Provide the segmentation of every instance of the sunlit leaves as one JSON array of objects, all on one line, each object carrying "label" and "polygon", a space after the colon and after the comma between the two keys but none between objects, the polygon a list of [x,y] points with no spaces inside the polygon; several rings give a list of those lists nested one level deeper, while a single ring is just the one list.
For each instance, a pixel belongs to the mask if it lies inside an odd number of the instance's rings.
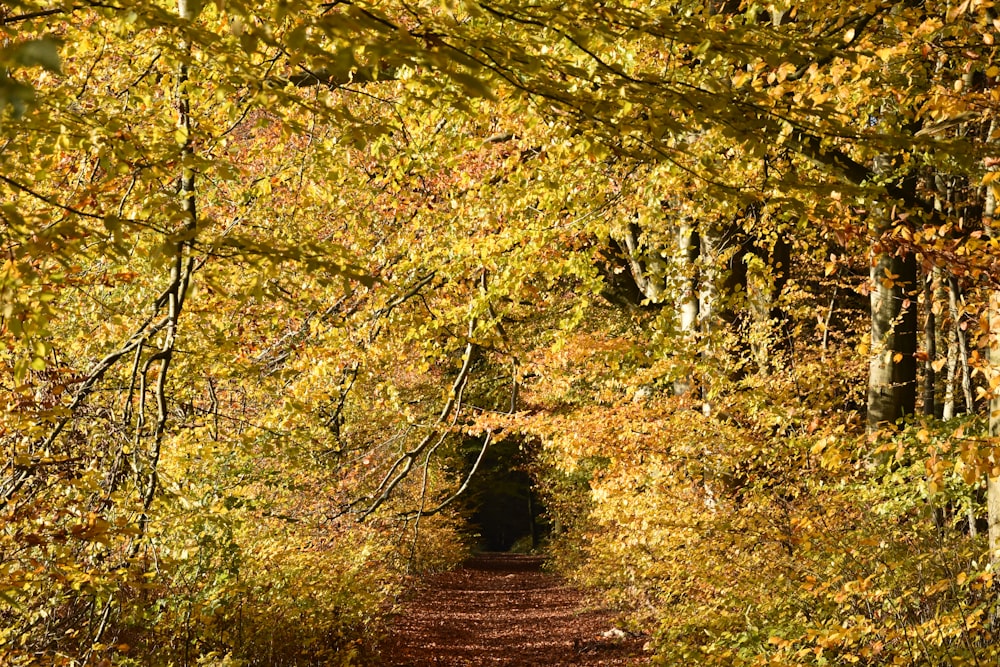
[{"label": "sunlit leaves", "polygon": [[[174,662],[229,653],[274,664],[349,655],[412,554],[424,565],[448,564],[461,555],[452,515],[414,522],[414,512],[458,488],[465,439],[488,433],[540,446],[534,469],[551,514],[569,527],[559,558],[653,624],[663,624],[652,645],[666,662],[725,665],[944,662],[985,637],[983,592],[991,585],[974,537],[940,532],[930,505],[975,527],[978,481],[997,458],[976,432],[928,422],[866,439],[859,433],[866,357],[880,345],[868,333],[868,252],[917,253],[926,269],[947,268],[967,286],[951,327],[976,337],[982,285],[993,278],[994,248],[976,217],[992,181],[993,21],[981,4],[807,2],[769,8],[729,3],[252,3],[194,2],[186,19],[162,2],[112,7],[17,7],[54,13],[5,25],[0,104],[4,107],[0,313],[5,503],[3,617],[23,651],[122,652]],[[687,263],[678,257],[680,229],[737,236],[737,243]],[[396,460],[415,464],[363,529],[352,523]],[[685,330],[676,311],[695,281],[702,320]],[[161,451],[151,451],[153,403],[162,400]],[[645,278],[658,288],[635,298],[616,293]],[[781,267],[766,256],[784,241],[794,250]],[[944,373],[957,366],[939,351],[929,367]],[[194,217],[183,195],[193,175],[197,205]],[[875,276],[887,288],[901,285],[899,271]],[[144,495],[154,465],[162,493]],[[983,354],[972,345],[971,363],[988,375]],[[190,267],[190,282],[178,289],[178,265]],[[172,364],[157,393],[156,369]],[[889,212],[894,224],[874,239]]]}]

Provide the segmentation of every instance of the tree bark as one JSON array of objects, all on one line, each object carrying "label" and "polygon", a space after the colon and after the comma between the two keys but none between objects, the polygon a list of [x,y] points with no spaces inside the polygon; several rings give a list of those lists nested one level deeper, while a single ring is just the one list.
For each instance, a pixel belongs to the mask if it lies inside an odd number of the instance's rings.
[{"label": "tree bark", "polygon": [[934,308],[934,273],[930,272],[925,276],[924,287],[924,310],[925,314],[924,327],[924,350],[926,357],[924,364],[924,377],[922,414],[933,417],[936,413],[936,372],[934,366],[937,357],[936,336],[936,320]]},{"label": "tree bark", "polygon": [[642,233],[638,225],[630,223],[626,228],[623,234],[624,249],[626,253],[631,273],[636,284],[649,304],[660,304],[665,297],[665,287],[666,263],[658,254],[656,249],[648,247],[648,243],[642,241]]},{"label": "tree bark", "polygon": [[[949,306],[954,331],[955,351],[956,356],[954,378],[960,374],[964,403],[964,409],[960,414],[972,414],[975,410],[975,401],[972,388],[971,369],[969,363],[968,341],[963,327],[964,311],[960,306],[964,300],[962,295],[961,286],[956,277],[952,275],[948,279],[949,289]],[[953,406],[952,411],[952,417],[956,411]]]},{"label": "tree bark", "polygon": [[917,282],[917,263],[913,254],[891,255],[883,249],[874,257],[871,269],[871,356],[869,376],[867,424],[871,431],[885,424],[890,424],[915,411],[917,383],[916,373],[917,327],[916,299],[912,292]]},{"label": "tree bark", "polygon": [[746,284],[748,303],[752,320],[748,331],[751,350],[759,372],[764,373],[774,367],[772,356],[775,351],[787,346],[788,338],[785,313],[778,304],[778,298],[787,281],[790,258],[790,244],[783,238],[779,237],[770,248],[755,243],[752,249],[753,257],[746,270]]},{"label": "tree bark", "polygon": [[699,314],[697,263],[700,252],[700,239],[696,228],[691,225],[685,224],[680,227],[679,234],[679,254],[684,267],[683,284],[681,295],[680,313],[681,315],[680,324],[682,332],[692,336],[696,331]]},{"label": "tree bark", "polygon": [[955,392],[959,358],[959,343],[958,336],[959,330],[954,321],[954,313],[951,307],[952,301],[952,287],[949,281],[942,281],[944,285],[945,296],[949,305],[949,318],[945,318],[945,326],[943,326],[943,335],[947,337],[947,368],[945,382],[943,407],[941,415],[944,420],[952,419],[956,413],[956,405]]},{"label": "tree bark", "polygon": [[994,290],[990,296],[989,311],[989,384],[990,388],[989,411],[989,434],[992,447],[990,470],[987,477],[987,500],[988,534],[991,562],[995,569],[1000,566],[1000,453],[997,448],[1000,441],[1000,385],[1000,323],[1000,290]]},{"label": "tree bark", "polygon": [[[989,391],[989,431],[991,450],[989,471],[987,475],[987,500],[988,540],[990,552],[990,561],[994,569],[1000,566],[1000,453],[997,446],[1000,442],[1000,290],[994,289],[990,295],[987,317],[989,347],[988,352],[987,383]],[[984,228],[992,239],[998,232],[995,217],[997,204],[996,191],[993,186],[987,186],[983,213]],[[993,136],[998,122],[994,119],[990,124],[989,136]]]},{"label": "tree bark", "polygon": [[[680,314],[680,329],[687,343],[693,346],[696,340],[700,313],[698,269],[697,264],[700,253],[700,239],[696,226],[682,223],[678,233],[678,258],[682,271],[679,308]],[[692,390],[691,374],[687,374],[686,378],[675,380],[673,388],[675,396],[685,395]]]}]

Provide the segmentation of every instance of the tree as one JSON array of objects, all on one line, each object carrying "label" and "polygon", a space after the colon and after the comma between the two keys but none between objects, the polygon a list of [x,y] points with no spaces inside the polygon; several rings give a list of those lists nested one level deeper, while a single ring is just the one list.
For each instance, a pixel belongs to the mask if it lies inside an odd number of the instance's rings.
[{"label": "tree", "polygon": [[985,473],[996,496],[990,448],[978,442],[973,419],[954,426],[912,419],[919,357],[940,362],[916,337],[918,266],[966,290],[955,324],[965,329],[969,367],[981,370],[975,316],[994,287],[990,199],[973,184],[992,185],[993,10],[977,3],[806,3],[783,9],[741,3],[401,4],[222,3],[54,6],[23,2],[5,11],[3,173],[2,447],[4,633],[11,655],[114,660],[126,638],[151,662],[190,664],[213,653],[275,664],[306,659],[276,647],[306,646],[320,663],[364,632],[410,565],[451,563],[461,556],[459,498],[498,443],[532,452],[531,468],[577,557],[593,565],[592,581],[668,621],[655,643],[665,660],[727,664],[829,660],[942,661],[987,645],[976,538],[924,521],[927,496],[981,510],[970,489]]},{"label": "tree", "polygon": [[869,429],[874,430],[885,424],[892,424],[915,411],[917,387],[917,296],[915,291],[917,280],[917,260],[910,252],[898,257],[885,248],[874,251],[871,273],[872,352],[869,378],[867,414]]},{"label": "tree", "polygon": [[[304,371],[292,351],[358,305],[349,292],[398,278],[391,247],[361,268],[345,245],[365,250],[363,233],[349,238],[337,233],[345,209],[355,221],[365,217],[363,202],[337,203],[337,185],[369,183],[371,174],[340,167],[354,144],[364,149],[349,156],[363,162],[388,149],[388,137],[407,128],[380,113],[436,91],[459,98],[458,89],[433,79],[454,63],[440,58],[433,74],[412,72],[429,54],[425,43],[395,30],[377,10],[241,3],[223,6],[181,2],[175,9],[148,2],[124,9],[86,4],[52,7],[28,2],[3,12],[4,32],[16,31],[22,46],[3,53],[22,68],[4,75],[4,120],[4,189],[3,376],[7,405],[2,437],[6,461],[0,491],[6,519],[3,539],[4,659],[64,652],[86,660],[121,650],[114,641],[153,604],[160,605],[159,629],[136,632],[148,657],[189,663],[211,645],[252,652],[269,643],[232,636],[219,600],[271,621],[290,611],[281,598],[258,587],[270,563],[284,572],[276,581],[327,586],[329,602],[313,607],[325,614],[302,637],[279,639],[271,646],[315,644],[321,653],[357,631],[392,575],[391,523],[349,531],[361,559],[332,549],[329,535],[348,531],[323,526],[333,480],[312,470],[321,449],[318,425],[297,420],[290,396],[276,409],[268,402]],[[390,101],[367,98],[365,92],[283,84],[301,72],[333,71],[324,83],[346,83],[388,54],[411,71],[406,82],[395,82]],[[325,388],[321,407],[338,413],[358,371],[328,350],[322,367],[341,376],[340,389]],[[296,576],[308,559],[291,557],[297,540],[322,544],[314,570],[336,573],[327,585]],[[447,538],[446,520],[424,522],[421,544]],[[163,600],[149,601],[138,583],[153,580],[153,564]],[[288,491],[298,486],[317,490],[310,505]],[[50,57],[57,42],[64,45],[60,77]],[[301,536],[272,551],[293,522]],[[417,552],[430,565],[458,554],[430,555]],[[288,339],[276,315],[296,322]],[[290,448],[280,460],[271,454],[279,441]],[[261,569],[240,565],[252,550]],[[380,216],[371,232],[382,235],[388,227]],[[388,564],[367,572],[370,559]],[[192,617],[204,630],[191,636]],[[364,56],[342,47],[368,48]]]}]

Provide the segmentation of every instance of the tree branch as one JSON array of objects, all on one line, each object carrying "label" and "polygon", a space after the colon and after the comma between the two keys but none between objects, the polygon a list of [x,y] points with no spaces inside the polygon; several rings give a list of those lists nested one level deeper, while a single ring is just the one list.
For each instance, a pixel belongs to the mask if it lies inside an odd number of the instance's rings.
[{"label": "tree branch", "polygon": [[[470,321],[467,345],[464,352],[463,365],[455,381],[434,427],[421,441],[417,446],[398,457],[391,466],[376,489],[376,497],[362,513],[358,520],[362,521],[372,514],[387,500],[398,485],[411,471],[416,460],[431,444],[438,432],[438,428],[455,411],[451,426],[454,426],[462,402],[462,398],[475,357],[476,345],[472,339],[477,320],[474,316]],[[446,428],[438,443],[432,447],[436,448],[449,432]],[[360,501],[370,500],[370,496]]]}]

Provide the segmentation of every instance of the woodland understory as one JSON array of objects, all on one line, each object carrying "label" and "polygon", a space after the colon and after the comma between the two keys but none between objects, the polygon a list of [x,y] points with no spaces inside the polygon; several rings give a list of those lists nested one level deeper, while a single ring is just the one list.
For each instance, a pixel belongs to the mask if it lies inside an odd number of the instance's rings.
[{"label": "woodland understory", "polygon": [[475,549],[538,549],[559,573],[621,612],[625,627],[648,636],[653,665],[736,667],[854,665],[991,667],[1000,654],[1000,242],[994,217],[1000,184],[1000,8],[990,1],[508,0],[137,0],[8,0],[0,8],[0,657],[2,665],[360,665],[368,661],[403,590],[419,577],[455,566]]}]

